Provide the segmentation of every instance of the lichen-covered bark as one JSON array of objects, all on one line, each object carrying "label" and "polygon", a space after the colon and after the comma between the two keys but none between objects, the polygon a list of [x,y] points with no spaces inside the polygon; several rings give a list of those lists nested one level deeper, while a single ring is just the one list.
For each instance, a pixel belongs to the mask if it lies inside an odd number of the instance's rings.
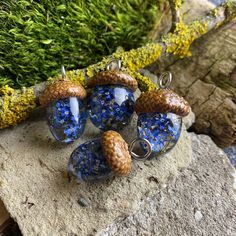
[{"label": "lichen-covered bark", "polygon": [[179,21],[180,13],[180,8],[182,5],[182,0],[169,0],[169,2],[168,0],[171,11],[172,19],[172,23],[171,30],[169,31],[173,32],[175,30],[176,26],[176,25]]},{"label": "lichen-covered bark", "polygon": [[[150,64],[159,59],[161,55],[168,53],[175,55],[181,58],[191,55],[189,49],[192,43],[192,42],[214,28],[217,28],[232,19],[236,14],[236,3],[232,5],[225,3],[225,4],[217,8],[218,10],[212,12],[206,17],[201,20],[198,20],[186,25],[181,19],[176,25],[176,30],[172,33],[168,33],[160,42],[147,44],[146,46],[136,49],[131,50],[128,52],[121,51],[117,52],[112,55],[105,58],[100,62],[94,65],[92,65],[82,70],[77,70],[68,72],[68,76],[70,79],[74,79],[86,86],[86,79],[92,76],[98,72],[105,69],[108,62],[113,58],[120,59],[122,63],[122,70],[128,72],[137,79],[141,91],[151,90],[157,88],[148,77],[144,77],[136,71]],[[12,94],[17,94],[17,104],[14,100],[14,96],[5,96],[4,92],[7,88],[4,87],[0,89],[0,129],[15,125],[19,122],[28,117],[29,113],[36,105],[37,100],[44,84],[40,84],[27,89],[33,91],[33,95],[29,97],[29,100],[24,98],[24,88],[23,92],[19,90],[12,92]],[[28,109],[28,104],[35,104],[32,109]],[[8,108],[10,111],[6,117],[4,112],[8,112]],[[49,82],[58,78],[58,77],[50,79]],[[12,107],[14,108],[12,113]],[[18,114],[22,111],[22,114]]]},{"label": "lichen-covered bark", "polygon": [[236,20],[231,22],[231,23],[220,29],[212,32],[199,40],[192,46],[191,50],[193,56],[191,58],[171,60],[167,59],[160,62],[156,68],[160,72],[160,68],[171,71],[174,75],[173,85],[176,91],[180,93],[189,101],[196,116],[196,121],[193,128],[197,133],[202,133],[210,135],[217,144],[222,147],[226,147],[236,143],[236,72]]},{"label": "lichen-covered bark", "polygon": [[0,128],[2,127],[6,127],[14,125],[24,120],[29,116],[30,112],[35,109],[36,105],[35,99],[36,99],[35,93],[34,93],[33,89],[23,89],[22,91],[13,89],[8,86],[4,86],[1,90],[1,95],[4,96],[4,99],[0,99]]}]

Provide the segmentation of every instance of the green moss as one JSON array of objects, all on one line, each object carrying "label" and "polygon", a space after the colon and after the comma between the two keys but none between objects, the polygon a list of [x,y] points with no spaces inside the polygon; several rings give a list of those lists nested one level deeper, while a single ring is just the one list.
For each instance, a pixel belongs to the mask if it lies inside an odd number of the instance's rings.
[{"label": "green moss", "polygon": [[[69,1],[61,0],[55,1],[43,0],[39,1],[27,0],[3,0],[0,5],[0,85],[8,84],[13,87],[29,86],[47,79],[58,74],[61,64],[65,65],[67,70],[82,68],[99,61],[105,56],[113,53],[119,45],[126,50],[133,48],[137,48],[147,41],[146,37],[152,28],[156,20],[157,14],[159,18],[161,15],[157,13],[160,5],[163,0],[129,0],[125,1],[117,0],[106,0],[102,1],[94,0],[75,0]],[[88,73],[93,69],[89,68]]]}]

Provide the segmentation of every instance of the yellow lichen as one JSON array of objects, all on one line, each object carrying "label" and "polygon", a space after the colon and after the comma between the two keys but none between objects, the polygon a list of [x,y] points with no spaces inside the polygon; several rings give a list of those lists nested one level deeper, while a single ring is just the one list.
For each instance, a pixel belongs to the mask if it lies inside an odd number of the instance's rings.
[{"label": "yellow lichen", "polygon": [[[151,43],[140,48],[129,50],[131,51],[118,50],[110,56],[106,57],[100,62],[96,64],[88,66],[85,70],[79,70],[69,71],[66,73],[69,79],[72,79],[80,82],[82,85],[86,87],[86,79],[91,77],[100,71],[106,70],[107,66],[112,59],[117,59],[121,60],[122,65],[122,69],[129,72],[131,74],[141,68],[143,68],[148,65],[154,62],[160,57],[162,50],[162,45],[155,43]],[[142,88],[147,88],[147,89],[155,87],[152,83],[150,79],[146,77],[140,77],[141,75],[137,73],[139,75],[136,79],[141,78],[140,84],[141,84]],[[58,77],[51,79],[52,80],[58,79]]]},{"label": "yellow lichen", "polygon": [[148,65],[149,65],[157,60],[160,56],[162,51],[162,47],[160,44],[154,43],[150,43],[145,46],[125,52],[122,52],[114,53],[113,56],[116,59],[120,59],[122,62],[122,66],[130,70],[131,71],[135,71]]},{"label": "yellow lichen", "polygon": [[29,115],[32,110],[36,107],[36,103],[35,101],[36,99],[34,91],[32,88],[24,88],[21,90],[15,90],[6,85],[0,89],[0,95],[3,97],[0,97],[0,129],[7,128],[5,127],[13,126],[26,119]]},{"label": "yellow lichen", "polygon": [[183,1],[181,0],[174,0],[175,8],[177,11],[182,5]]},{"label": "yellow lichen", "polygon": [[[122,69],[126,71],[137,80],[141,91],[153,90],[157,86],[147,77],[143,76],[136,71],[156,61],[160,56],[163,49],[160,43],[150,43],[143,47],[126,52],[122,51],[118,51],[111,55],[105,58],[100,62],[90,66],[84,70],[67,71],[67,78],[78,81],[84,86],[86,86],[86,79],[105,69],[110,60],[115,59],[121,60],[122,64]],[[35,95],[33,89],[14,90],[7,86],[0,89],[2,96],[0,100],[0,129],[14,125],[25,119],[36,106],[35,99]],[[177,54],[181,57],[189,55],[189,49],[191,42],[201,34],[205,33],[207,26],[206,24],[198,22],[193,23],[189,26],[184,25],[182,21],[177,24],[177,28],[173,34],[168,34],[164,41],[167,45],[167,52]],[[60,77],[61,76],[57,76],[48,80],[48,84]]]},{"label": "yellow lichen", "polygon": [[220,11],[220,9],[219,8],[216,8],[212,9],[208,15],[215,17],[217,17]]},{"label": "yellow lichen", "polygon": [[79,82],[82,86],[85,86],[86,84],[86,79],[83,71],[81,70],[77,70],[79,71],[70,71],[66,72],[66,75],[68,79]]},{"label": "yellow lichen", "polygon": [[226,16],[225,23],[228,22],[229,22],[235,18],[236,18],[236,2],[231,1],[233,0],[229,0],[225,2],[226,9],[225,12]]},{"label": "yellow lichen", "polygon": [[[85,74],[83,70],[70,70],[72,71],[67,71],[66,73],[66,77],[70,80],[78,82],[83,86],[85,87],[86,85],[86,79]],[[60,74],[58,75],[53,77],[49,77],[47,81],[46,82],[46,86],[48,86],[53,83],[59,79],[63,78],[62,77]]]},{"label": "yellow lichen", "polygon": [[191,56],[190,47],[193,41],[199,37],[201,35],[205,34],[207,31],[208,27],[208,23],[206,22],[195,21],[192,23],[188,25],[184,24],[181,18],[180,17],[180,22],[176,24],[176,27],[174,32],[172,33],[168,33],[166,37],[163,38],[163,42],[165,42],[167,46],[166,52],[169,53],[174,53],[172,54],[177,55],[181,58],[188,56]]},{"label": "yellow lichen", "polygon": [[111,56],[108,57],[102,58],[104,59],[100,62],[96,64],[91,65],[86,68],[86,74],[88,77],[92,77],[93,76],[100,71],[101,71],[105,70],[107,65],[112,58]]},{"label": "yellow lichen", "polygon": [[144,76],[139,73],[134,71],[130,71],[129,74],[134,78],[137,80],[139,89],[143,92],[153,90],[158,88],[156,84],[152,82],[152,80],[148,77]]}]

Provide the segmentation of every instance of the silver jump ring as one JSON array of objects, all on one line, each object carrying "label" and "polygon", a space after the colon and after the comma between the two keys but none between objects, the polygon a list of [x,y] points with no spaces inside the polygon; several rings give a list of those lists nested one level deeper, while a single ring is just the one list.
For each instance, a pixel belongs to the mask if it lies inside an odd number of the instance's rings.
[{"label": "silver jump ring", "polygon": [[[137,138],[135,139],[130,143],[129,147],[129,151],[132,157],[137,160],[145,160],[151,155],[152,151],[151,145],[149,141],[146,139],[141,138]],[[146,144],[147,146],[147,152],[145,154],[141,155],[139,155],[133,152],[134,147],[136,143],[137,142],[142,142]]]},{"label": "silver jump ring", "polygon": [[64,65],[62,65],[61,70],[62,78],[65,78],[66,77],[66,73]]},{"label": "silver jump ring", "polygon": [[121,61],[117,59],[113,59],[107,64],[106,69],[111,71],[116,70],[120,70],[121,68]]},{"label": "silver jump ring", "polygon": [[159,79],[159,87],[162,88],[168,88],[170,85],[172,81],[172,73],[168,71],[163,73],[162,73]]}]

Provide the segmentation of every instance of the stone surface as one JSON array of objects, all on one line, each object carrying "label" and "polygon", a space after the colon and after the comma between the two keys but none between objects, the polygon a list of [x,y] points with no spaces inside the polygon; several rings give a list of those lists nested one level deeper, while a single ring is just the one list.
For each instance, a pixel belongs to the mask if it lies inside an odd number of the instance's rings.
[{"label": "stone surface", "polygon": [[189,114],[187,116],[183,117],[183,122],[186,128],[189,129],[195,122],[195,115],[192,110],[191,110]]},{"label": "stone surface", "polygon": [[[132,173],[128,178],[117,178],[95,184],[77,184],[73,179],[70,183],[66,175],[67,162],[71,153],[77,145],[93,138],[99,137],[101,133],[89,123],[81,140],[68,146],[56,143],[51,136],[45,121],[36,115],[33,119],[13,129],[1,131],[0,136],[0,196],[8,210],[20,226],[23,235],[94,235],[98,231],[98,235],[211,235],[235,235],[235,216],[236,206],[235,202],[236,176],[234,171],[234,184],[231,175],[232,169],[223,153],[207,137],[192,135],[193,143],[193,161],[189,167],[192,155],[191,143],[186,132],[182,133],[180,141],[172,151],[160,159],[149,162],[135,162]],[[180,79],[178,91],[185,93],[190,88],[188,95],[194,94],[191,86],[200,78],[204,78],[207,69],[216,68],[219,64],[208,67],[211,58],[206,56],[203,61],[198,57],[188,63],[196,63],[193,69],[184,59],[179,65],[179,70],[174,67],[175,63],[169,67],[175,72],[175,77]],[[220,40],[224,44],[226,36],[231,46],[234,44],[234,36],[229,32],[229,38],[227,33],[218,39],[214,34],[214,41],[209,37],[207,42],[199,53],[205,55],[206,46]],[[232,110],[232,97],[228,92],[222,97],[212,97],[210,91],[206,97],[221,101]],[[134,120],[130,127],[123,131],[124,136],[128,142],[136,136],[136,120]],[[209,98],[198,102],[199,96],[195,96],[196,101],[192,105],[200,108],[195,110],[199,121],[199,115],[206,114],[199,111],[201,107],[206,110]],[[221,70],[228,68],[225,74],[229,74],[230,61],[232,57],[225,54],[229,59],[227,66],[220,66]],[[224,51],[213,50],[213,58],[219,54],[224,56]],[[231,120],[235,113],[227,113],[226,118]],[[221,111],[224,107],[218,104],[217,111]],[[179,179],[173,178],[180,173]],[[181,91],[181,86],[188,87]],[[216,108],[213,106],[209,114]],[[185,79],[181,80],[182,72]],[[198,51],[198,46],[193,50]],[[206,69],[202,69],[205,63]],[[214,117],[219,120],[218,115]]]},{"label": "stone surface", "polygon": [[195,219],[196,221],[200,221],[203,217],[202,212],[198,210],[196,211],[194,217],[195,215]]},{"label": "stone surface", "polygon": [[9,214],[6,209],[2,201],[0,199],[0,229],[2,225],[6,220],[10,219],[9,218]]},{"label": "stone surface", "polygon": [[225,148],[224,150],[230,161],[232,165],[236,168],[236,146],[232,146],[232,147]]},{"label": "stone surface", "polygon": [[209,2],[211,2],[216,5],[218,5],[224,2],[224,0],[209,0]]},{"label": "stone surface", "polygon": [[[134,162],[131,174],[127,177],[118,177],[98,183],[91,184],[77,184],[75,180],[69,181],[66,174],[67,164],[69,157],[72,152],[79,144],[96,137],[100,137],[100,131],[89,122],[88,123],[84,134],[80,140],[67,146],[56,142],[51,135],[46,122],[40,118],[42,112],[40,109],[36,115],[30,120],[12,129],[1,131],[0,136],[0,196],[11,215],[18,223],[23,235],[47,235],[84,235],[93,234],[98,230],[104,228],[107,224],[111,223],[118,217],[122,217],[139,209],[142,200],[151,195],[158,187],[158,183],[165,183],[169,178],[177,175],[181,169],[189,165],[192,155],[191,142],[187,133],[184,129],[178,143],[174,149],[164,156],[156,160],[144,162]],[[131,125],[122,131],[124,137],[128,142],[137,136],[136,127],[137,117],[135,116]]]},{"label": "stone surface", "polygon": [[184,170],[177,179],[171,181],[166,185],[159,185],[154,194],[143,201],[142,205],[139,210],[130,215],[116,220],[105,229],[98,233],[99,236],[142,235],[148,236],[155,235],[163,235],[167,236],[180,235],[186,235],[196,236],[200,235],[207,236],[211,235],[218,236],[236,236],[236,193],[233,184],[236,172],[230,164],[226,156],[221,149],[217,148],[208,136],[191,134],[193,149],[193,160],[189,167]]}]

